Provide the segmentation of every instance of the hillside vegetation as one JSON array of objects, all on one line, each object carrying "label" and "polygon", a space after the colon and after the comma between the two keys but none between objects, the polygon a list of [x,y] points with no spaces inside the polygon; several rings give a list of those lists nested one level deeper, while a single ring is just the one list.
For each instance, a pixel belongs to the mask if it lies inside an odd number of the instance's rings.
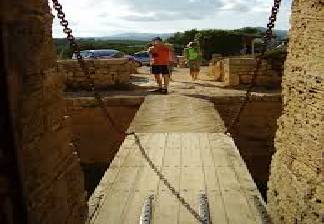
[{"label": "hillside vegetation", "polygon": [[[178,32],[164,41],[174,44],[177,55],[181,55],[185,46],[191,41],[195,40],[199,42],[205,59],[209,60],[213,54],[221,54],[225,56],[239,55],[243,45],[242,37],[245,35],[253,35],[262,36],[265,30],[264,28],[259,28],[247,27],[242,29],[230,30],[218,30],[216,29],[200,30],[195,29],[183,32]],[[119,50],[127,54],[133,54],[136,52],[144,50],[148,48],[148,41],[134,40],[125,40],[126,36],[125,35],[123,40],[114,40],[107,38],[88,38],[78,39],[81,50],[98,49],[114,49]],[[55,43],[57,50],[58,57],[64,59],[71,58],[72,52],[69,48],[68,42],[64,39],[55,39]],[[276,33],[279,40],[287,38],[284,31],[277,31]]]}]

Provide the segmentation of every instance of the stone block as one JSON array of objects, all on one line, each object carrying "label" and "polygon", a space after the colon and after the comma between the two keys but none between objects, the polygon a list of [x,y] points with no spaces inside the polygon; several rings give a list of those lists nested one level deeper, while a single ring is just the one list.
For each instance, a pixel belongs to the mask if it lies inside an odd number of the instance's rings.
[{"label": "stone block", "polygon": [[[252,77],[256,71],[256,62],[255,58],[228,58],[220,61],[221,65],[218,67],[218,62],[216,65],[212,65],[211,72],[216,73],[216,70],[220,69],[220,73],[217,77],[225,82],[225,86],[238,86],[241,84],[245,85],[251,83]],[[281,81],[282,77],[278,75],[278,71],[275,71],[271,64],[270,65],[267,61],[263,61],[258,71],[257,76],[262,78],[258,78],[256,85],[258,86],[262,86],[274,88],[280,88]],[[237,75],[240,78],[237,81]]]},{"label": "stone block", "polygon": [[[98,89],[106,89],[115,85],[127,85],[130,79],[130,75],[134,72],[133,64],[127,59],[99,59],[97,60],[87,60],[87,62],[95,72],[91,76],[92,79],[94,79],[95,87]],[[90,83],[88,81],[87,77],[83,73],[77,61],[75,60],[65,60],[56,62],[58,63],[57,69],[59,73],[64,74],[66,87],[72,89],[87,89]]]},{"label": "stone block", "polygon": [[234,73],[225,73],[224,76],[224,85],[227,87],[235,87],[240,85],[240,79],[239,75],[238,75]]},{"label": "stone block", "polygon": [[[69,60],[58,65],[55,64],[56,57],[51,30],[53,17],[47,2],[43,0],[21,1],[11,1],[3,0],[1,4],[1,20],[3,28],[3,40],[6,47],[3,53],[7,56],[6,72],[8,76],[12,78],[20,84],[10,89],[12,96],[10,100],[15,108],[12,115],[15,120],[17,144],[18,150],[14,153],[19,162],[18,168],[21,175],[22,192],[27,211],[28,223],[39,224],[69,223],[74,224],[85,223],[86,207],[83,179],[79,162],[69,145],[71,138],[67,126],[63,124],[65,107],[62,95],[64,80],[73,77],[69,72],[58,73],[59,70],[69,69],[74,74],[81,71],[77,65]],[[5,186],[5,182],[0,180],[0,192]],[[0,167],[4,165],[1,150],[0,155]],[[1,200],[1,220],[3,212],[2,207],[6,200]],[[16,188],[11,192],[18,193]]]}]

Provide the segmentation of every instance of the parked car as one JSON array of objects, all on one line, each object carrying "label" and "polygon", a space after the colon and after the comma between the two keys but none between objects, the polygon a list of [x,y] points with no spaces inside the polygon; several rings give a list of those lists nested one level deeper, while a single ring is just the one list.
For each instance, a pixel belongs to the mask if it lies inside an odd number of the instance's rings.
[{"label": "parked car", "polygon": [[150,65],[150,61],[151,59],[149,53],[146,51],[140,51],[142,52],[138,52],[134,54],[134,56],[136,59],[137,60],[141,62],[143,66],[144,65]]},{"label": "parked car", "polygon": [[[133,56],[129,55],[127,55],[124,53],[120,51],[113,49],[102,49],[98,50],[85,50],[80,52],[84,59],[102,59],[121,58],[127,58],[131,61],[135,63],[138,67],[142,66],[142,65],[141,61],[140,61]],[[76,59],[76,56],[77,55],[73,54],[72,59]]]}]

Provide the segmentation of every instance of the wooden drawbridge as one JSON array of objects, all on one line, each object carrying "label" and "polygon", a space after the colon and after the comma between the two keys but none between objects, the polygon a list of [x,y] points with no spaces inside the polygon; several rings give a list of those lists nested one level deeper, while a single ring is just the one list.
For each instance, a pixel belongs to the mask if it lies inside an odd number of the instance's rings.
[{"label": "wooden drawbridge", "polygon": [[[180,96],[149,96],[145,101],[138,112],[130,128],[138,134],[147,153],[158,168],[173,186],[196,211],[202,211],[201,194],[207,195],[209,208],[208,212],[212,223],[231,224],[245,224],[264,223],[265,216],[263,202],[260,195],[232,138],[223,134],[224,130],[223,122],[211,103],[195,98]],[[90,200],[90,223],[99,224],[140,223],[140,217],[143,216],[145,202],[151,195],[155,198],[148,204],[150,214],[149,221],[141,223],[168,224],[178,223],[189,224],[198,222],[194,218],[171,193],[153,171],[145,160],[134,142],[134,136],[129,136],[125,140],[119,151]]]}]

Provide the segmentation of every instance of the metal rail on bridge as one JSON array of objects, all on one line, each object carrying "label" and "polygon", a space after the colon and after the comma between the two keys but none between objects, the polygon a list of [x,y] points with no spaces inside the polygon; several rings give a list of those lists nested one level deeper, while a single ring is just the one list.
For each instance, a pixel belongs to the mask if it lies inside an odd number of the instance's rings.
[{"label": "metal rail on bridge", "polygon": [[203,224],[212,224],[210,216],[210,209],[207,194],[205,193],[201,193],[199,196],[199,213],[200,217],[203,219]]},{"label": "metal rail on bridge", "polygon": [[152,224],[152,216],[154,195],[149,195],[145,201],[142,209],[142,215],[141,213],[139,224]]},{"label": "metal rail on bridge", "polygon": [[[140,218],[139,224],[152,224],[153,208],[154,195],[149,195],[145,200],[142,208],[142,212]],[[207,194],[205,193],[201,193],[198,198],[199,206],[199,214],[202,219],[202,222],[200,223],[207,224],[212,224],[210,216],[210,209]]]}]

